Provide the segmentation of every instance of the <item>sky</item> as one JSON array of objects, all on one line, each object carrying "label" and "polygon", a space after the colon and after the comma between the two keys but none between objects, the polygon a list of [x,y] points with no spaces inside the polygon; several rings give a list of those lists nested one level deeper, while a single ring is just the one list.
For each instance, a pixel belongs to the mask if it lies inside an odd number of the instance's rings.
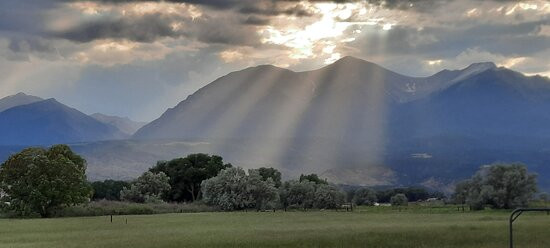
[{"label": "sky", "polygon": [[316,69],[349,55],[373,62],[400,73],[412,76],[427,76],[443,69],[461,69],[474,62],[489,61],[529,75],[550,76],[550,1],[415,0],[309,1],[287,0],[174,0],[167,1],[113,0],[74,1],[66,0],[0,0],[0,97],[22,92],[46,98],[53,98],[89,114],[99,112],[112,115],[126,116],[139,121],[150,121],[157,118],[168,108],[172,107],[206,84],[230,72],[261,64],[271,64],[297,71]]}]

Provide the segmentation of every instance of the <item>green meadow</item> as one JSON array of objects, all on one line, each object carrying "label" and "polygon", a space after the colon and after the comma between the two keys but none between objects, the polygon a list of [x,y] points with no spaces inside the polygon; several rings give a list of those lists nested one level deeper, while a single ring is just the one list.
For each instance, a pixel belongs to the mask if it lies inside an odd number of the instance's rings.
[{"label": "green meadow", "polygon": [[[459,212],[453,207],[410,207],[399,210],[389,207],[369,207],[357,209],[353,212],[333,211],[222,212],[113,216],[112,224],[109,216],[43,219],[0,219],[0,247],[136,247],[457,247],[508,247],[508,221],[509,211],[493,211]],[[550,216],[545,213],[525,213],[514,223],[516,247],[543,248],[550,247]]]}]

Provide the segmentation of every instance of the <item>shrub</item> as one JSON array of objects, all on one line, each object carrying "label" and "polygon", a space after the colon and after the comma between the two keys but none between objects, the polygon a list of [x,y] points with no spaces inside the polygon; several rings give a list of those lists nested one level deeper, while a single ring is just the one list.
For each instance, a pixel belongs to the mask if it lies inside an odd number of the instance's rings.
[{"label": "shrub", "polygon": [[169,178],[162,172],[155,174],[151,172],[146,172],[135,181],[131,184],[130,188],[125,188],[120,192],[120,196],[122,200],[140,203],[155,203],[162,202],[161,197],[162,199],[163,194],[167,192],[170,189]]},{"label": "shrub", "polygon": [[408,200],[405,194],[400,193],[391,197],[390,202],[392,206],[407,206],[408,204]]},{"label": "shrub", "polygon": [[372,206],[378,201],[375,190],[367,188],[360,188],[356,190],[354,194],[353,201],[356,205],[361,205]]}]

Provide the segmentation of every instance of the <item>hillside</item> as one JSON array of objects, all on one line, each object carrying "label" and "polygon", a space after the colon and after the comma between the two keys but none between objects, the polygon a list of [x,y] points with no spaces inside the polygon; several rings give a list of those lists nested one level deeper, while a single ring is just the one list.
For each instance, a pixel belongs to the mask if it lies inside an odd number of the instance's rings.
[{"label": "hillside", "polygon": [[0,145],[46,145],[60,143],[72,143],[86,141],[93,141],[115,139],[119,139],[127,137],[116,128],[112,126],[104,124],[85,114],[77,110],[64,105],[54,99],[53,98],[29,104],[13,107],[0,113]]},{"label": "hillside", "polygon": [[35,96],[27,95],[23,93],[18,93],[18,94],[5,97],[1,99],[0,100],[0,112],[1,112],[10,108],[18,106],[32,103],[44,100],[44,99]]},{"label": "hillside", "polygon": [[99,113],[95,113],[91,115],[90,116],[99,121],[105,124],[111,125],[117,128],[124,133],[128,135],[131,135],[135,133],[139,128],[143,127],[143,126],[148,123],[134,121],[126,117],[112,116]]}]

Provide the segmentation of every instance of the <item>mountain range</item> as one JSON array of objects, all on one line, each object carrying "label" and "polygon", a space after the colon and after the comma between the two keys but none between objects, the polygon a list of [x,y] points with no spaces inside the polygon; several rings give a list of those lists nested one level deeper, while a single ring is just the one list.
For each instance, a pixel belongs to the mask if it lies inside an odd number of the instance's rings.
[{"label": "mountain range", "polygon": [[[72,147],[89,161],[88,174],[91,179],[119,178],[134,178],[159,160],[183,156],[192,152],[203,152],[219,154],[233,164],[245,167],[273,166],[281,170],[286,177],[295,177],[301,173],[316,173],[337,183],[362,185],[422,185],[443,190],[458,180],[470,176],[481,165],[498,161],[522,162],[538,173],[541,186],[550,189],[550,128],[550,79],[538,76],[529,76],[486,62],[473,64],[461,70],[444,70],[428,77],[410,77],[391,71],[373,63],[351,57],[345,57],[332,64],[316,70],[297,72],[269,65],[262,65],[230,73],[205,86],[165,112],[157,119],[137,130],[130,139],[109,141],[105,140],[122,138],[137,128],[137,124],[131,129],[122,128],[109,118],[93,114],[107,126],[115,127],[115,134],[101,128],[109,135],[88,137],[73,141]],[[23,118],[25,113],[37,108],[28,108],[41,101],[0,112],[0,131],[8,127],[1,124],[9,119],[21,119],[17,128],[34,130],[29,123],[46,123],[42,120],[31,122]],[[28,138],[12,135],[9,141],[0,143],[6,145],[15,145],[27,142]]]},{"label": "mountain range", "polygon": [[27,95],[23,93],[18,94],[0,99],[0,145],[47,145],[59,143],[72,143],[105,140],[122,139],[130,137],[143,123],[137,123],[125,118],[96,114],[89,116],[73,108],[67,106],[52,98],[45,100],[39,97]]},{"label": "mountain range", "polygon": [[[146,140],[173,139],[208,142],[218,151],[225,153],[242,164],[260,164],[276,166],[290,174],[314,171],[340,183],[391,184],[399,183],[414,184],[433,184],[437,182],[450,182],[456,177],[464,177],[474,172],[481,164],[510,159],[529,160],[520,156],[510,157],[504,150],[539,152],[546,153],[550,147],[535,146],[550,139],[550,81],[546,78],[537,76],[529,77],[489,62],[473,64],[461,70],[444,70],[428,77],[410,77],[393,72],[375,64],[351,57],[346,57],[319,70],[296,72],[268,65],[254,67],[231,73],[214,81],[164,113],[161,117],[138,130],[133,138]],[[544,166],[538,161],[531,166]],[[351,173],[357,179],[350,180]],[[233,146],[241,147],[238,152]]]},{"label": "mountain range", "polygon": [[144,122],[140,122],[134,121],[130,119],[127,117],[122,117],[102,114],[100,113],[95,113],[91,115],[90,116],[99,121],[105,124],[111,125],[116,127],[117,128],[122,132],[127,135],[132,135],[138,130],[146,124],[148,123]]}]

